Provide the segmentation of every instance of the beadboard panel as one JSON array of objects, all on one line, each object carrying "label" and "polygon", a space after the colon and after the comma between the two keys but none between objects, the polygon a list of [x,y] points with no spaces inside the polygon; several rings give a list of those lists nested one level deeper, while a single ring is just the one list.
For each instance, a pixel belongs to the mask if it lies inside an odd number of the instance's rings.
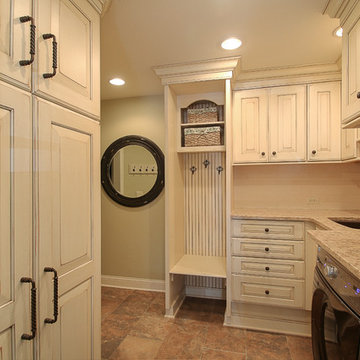
[{"label": "beadboard panel", "polygon": [[[196,153],[194,154],[184,154],[184,160],[185,182],[185,199],[184,203],[185,213],[185,254],[191,255],[214,256],[225,256],[225,214],[224,210],[225,204],[225,171],[218,172],[217,168],[220,166],[225,169],[224,153]],[[193,167],[197,168],[193,174],[190,169]],[[209,164],[206,168],[204,163],[207,160]]]}]

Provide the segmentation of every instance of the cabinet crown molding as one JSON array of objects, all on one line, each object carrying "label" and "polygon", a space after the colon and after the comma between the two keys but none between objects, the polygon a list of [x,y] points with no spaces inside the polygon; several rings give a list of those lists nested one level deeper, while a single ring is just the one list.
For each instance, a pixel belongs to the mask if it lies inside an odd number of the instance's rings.
[{"label": "cabinet crown molding", "polygon": [[213,80],[232,79],[234,72],[239,65],[240,61],[240,57],[228,57],[226,58],[212,59],[203,61],[199,61],[176,64],[164,65],[153,67],[153,69],[157,76],[161,79],[162,85],[176,84],[190,82]]},{"label": "cabinet crown molding", "polygon": [[328,1],[324,9],[323,14],[327,14],[328,15],[332,18],[339,18],[341,19],[341,23],[343,23],[350,13],[354,7],[359,1],[360,0],[328,0]]}]

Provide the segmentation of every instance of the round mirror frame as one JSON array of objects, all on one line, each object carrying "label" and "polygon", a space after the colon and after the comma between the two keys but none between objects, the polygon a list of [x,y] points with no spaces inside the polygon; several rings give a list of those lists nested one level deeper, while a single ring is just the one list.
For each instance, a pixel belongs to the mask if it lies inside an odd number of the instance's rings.
[{"label": "round mirror frame", "polygon": [[[104,153],[101,162],[101,179],[102,185],[106,193],[116,202],[122,205],[130,207],[139,207],[147,204],[154,200],[161,192],[164,186],[164,156],[160,148],[152,141],[144,137],[134,135],[130,135],[118,139],[111,144],[109,146]],[[122,195],[114,188],[110,178],[110,168],[112,160],[116,153],[122,148],[129,145],[136,145],[141,146],[148,150],[153,156],[157,164],[157,177],[154,185],[147,193],[139,197],[133,198]]]}]

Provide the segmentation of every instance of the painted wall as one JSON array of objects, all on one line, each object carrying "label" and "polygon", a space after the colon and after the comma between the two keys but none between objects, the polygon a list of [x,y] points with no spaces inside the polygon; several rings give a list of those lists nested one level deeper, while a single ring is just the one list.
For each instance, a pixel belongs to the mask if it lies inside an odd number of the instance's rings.
[{"label": "painted wall", "polygon": [[[138,208],[132,208],[121,206],[109,198],[102,189],[102,274],[118,276],[162,280],[164,279],[164,236],[165,227],[164,220],[165,214],[164,189],[159,197],[149,204]],[[122,136],[131,135],[138,135],[146,137],[156,143],[164,153],[165,139],[164,108],[163,96],[132,98],[102,101],[101,124],[101,148],[102,154],[111,143]]]},{"label": "painted wall", "polygon": [[347,164],[277,165],[251,166],[239,166],[234,169],[234,179],[233,208],[264,208],[321,209],[347,210],[360,209],[360,163],[349,163]]}]

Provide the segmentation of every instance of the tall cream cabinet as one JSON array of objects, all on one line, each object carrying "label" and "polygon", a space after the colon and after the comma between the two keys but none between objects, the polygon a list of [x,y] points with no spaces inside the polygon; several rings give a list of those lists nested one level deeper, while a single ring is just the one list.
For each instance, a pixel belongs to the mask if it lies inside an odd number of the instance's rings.
[{"label": "tall cream cabinet", "polygon": [[100,181],[99,177],[100,151],[99,107],[100,101],[99,76],[99,26],[102,1],[72,0],[36,1],[0,0],[1,33],[0,58],[0,136],[1,140],[0,205],[1,216],[0,259],[0,355],[5,359],[100,359]]}]

